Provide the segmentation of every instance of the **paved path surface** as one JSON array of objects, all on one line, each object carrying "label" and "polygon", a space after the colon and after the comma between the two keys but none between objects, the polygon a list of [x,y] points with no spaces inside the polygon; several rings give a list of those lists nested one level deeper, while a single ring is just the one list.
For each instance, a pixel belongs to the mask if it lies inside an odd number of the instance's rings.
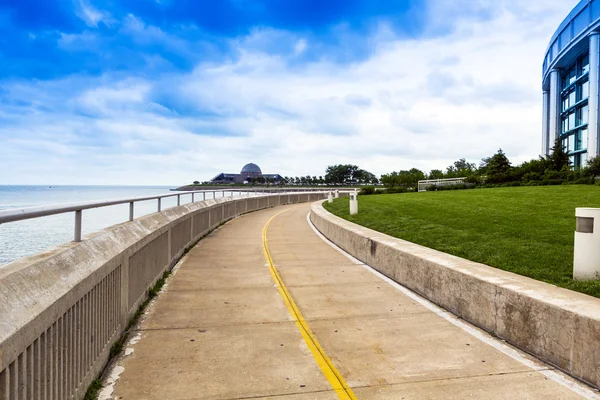
[{"label": "paved path surface", "polygon": [[[580,397],[572,391],[460,329],[335,250],[314,233],[306,219],[308,204],[274,208],[246,215],[230,222],[201,241],[187,256],[158,298],[151,305],[126,353],[113,372],[119,376],[113,388],[104,389],[103,397],[121,399],[279,399],[294,400],[354,398],[361,399],[572,399]],[[262,230],[268,220],[283,210],[287,210],[274,218],[267,230],[268,248],[281,278],[322,348],[351,390],[340,394],[335,392],[300,331],[274,282],[263,252]]]}]

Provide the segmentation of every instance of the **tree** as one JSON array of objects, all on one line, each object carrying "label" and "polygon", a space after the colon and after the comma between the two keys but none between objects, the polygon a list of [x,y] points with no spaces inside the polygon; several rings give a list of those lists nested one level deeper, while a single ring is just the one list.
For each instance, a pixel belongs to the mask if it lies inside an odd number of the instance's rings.
[{"label": "tree", "polygon": [[326,171],[325,179],[330,183],[340,185],[344,184],[353,179],[355,174],[357,170],[359,170],[358,166],[348,164],[346,165],[339,165],[327,166]]},{"label": "tree", "polygon": [[444,174],[442,170],[436,169],[432,169],[434,170],[431,170],[428,176],[428,179],[442,179],[444,178]]},{"label": "tree", "polygon": [[196,180],[196,181],[193,182],[194,185],[199,185],[200,183],[200,182]]},{"label": "tree", "polygon": [[569,167],[570,163],[569,156],[562,144],[559,138],[555,142],[551,154],[547,158],[550,163],[550,168],[555,171],[561,171],[565,166]]},{"label": "tree", "polygon": [[480,166],[481,173],[487,175],[486,181],[492,183],[501,183],[506,182],[511,166],[510,162],[502,150],[503,149],[499,149],[497,153],[490,157],[482,159]]},{"label": "tree", "polygon": [[600,156],[595,156],[597,157],[590,158],[587,162],[586,171],[590,176],[595,177],[599,177],[600,175]]},{"label": "tree", "polygon": [[469,176],[473,174],[476,168],[475,163],[471,163],[467,162],[463,157],[457,161],[454,162],[452,166],[447,167],[446,174],[446,178],[451,178],[464,177]]},{"label": "tree", "polygon": [[410,171],[402,170],[398,172],[394,172],[387,174],[382,175],[381,180],[382,184],[388,189],[392,189],[396,187],[403,187],[407,189],[416,187],[419,180],[425,179],[425,174],[420,170],[413,167]]},{"label": "tree", "polygon": [[360,183],[371,183],[378,180],[377,179],[374,174],[362,169],[355,165],[348,164],[344,165],[340,164],[327,167],[324,181],[329,184],[343,185],[355,182]]}]

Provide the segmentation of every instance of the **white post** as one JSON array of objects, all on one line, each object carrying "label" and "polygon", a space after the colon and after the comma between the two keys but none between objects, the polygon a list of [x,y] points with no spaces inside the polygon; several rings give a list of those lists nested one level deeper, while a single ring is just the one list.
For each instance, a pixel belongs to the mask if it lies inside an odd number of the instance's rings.
[{"label": "white post", "polygon": [[574,261],[573,278],[577,280],[600,280],[600,208],[576,208],[576,226],[574,248]]},{"label": "white post", "polygon": [[191,195],[191,202],[194,203],[195,202],[194,197],[194,192],[192,192]]},{"label": "white post", "polygon": [[335,195],[334,196],[335,198],[339,198],[339,190],[335,190]]},{"label": "white post", "polygon": [[350,201],[350,215],[354,215],[358,213],[358,206],[357,193],[356,191],[354,192],[349,193]]},{"label": "white post", "polygon": [[130,202],[129,205],[129,221],[133,221],[134,217],[134,202]]},{"label": "white post", "polygon": [[328,194],[328,203],[332,203],[333,201],[333,192],[330,191]]}]

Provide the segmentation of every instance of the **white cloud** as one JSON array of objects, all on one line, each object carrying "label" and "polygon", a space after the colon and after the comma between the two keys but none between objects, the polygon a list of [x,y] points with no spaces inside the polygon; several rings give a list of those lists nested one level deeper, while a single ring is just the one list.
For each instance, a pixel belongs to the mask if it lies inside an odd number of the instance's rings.
[{"label": "white cloud", "polygon": [[76,15],[84,21],[88,26],[93,27],[97,27],[99,22],[102,22],[108,25],[113,23],[113,20],[110,14],[107,12],[96,9],[88,0],[76,0]]},{"label": "white cloud", "polygon": [[307,46],[307,41],[304,39],[299,39],[294,47],[294,52],[296,55],[300,55],[301,54],[306,50]]},{"label": "white cloud", "polygon": [[[284,175],[322,175],[328,163],[354,163],[377,174],[414,167],[425,169],[444,168],[461,157],[475,162],[502,147],[514,163],[537,157],[541,146],[541,62],[548,40],[571,6],[559,0],[529,3],[512,0],[496,1],[437,0],[429,2],[430,32],[446,29],[450,21],[455,29],[451,33],[418,39],[390,38],[389,27],[382,25],[385,41],[373,41],[374,53],[366,60],[341,65],[326,58],[300,66],[290,61],[308,45],[295,35],[264,28],[234,42],[239,56],[228,62],[200,64],[189,74],[151,79],[132,78],[111,82],[106,77],[88,83],[79,95],[68,99],[64,111],[49,113],[30,105],[27,117],[13,118],[14,126],[0,128],[0,136],[7,138],[5,150],[11,157],[0,157],[0,170],[15,170],[1,180],[34,183],[108,183],[175,184],[208,179],[220,171],[235,172],[248,162],[258,163],[264,172],[278,172]],[[155,89],[168,89],[182,104],[202,111],[196,115],[170,113],[152,97]],[[288,39],[290,54],[270,53],[267,44]],[[162,32],[131,19],[131,30],[161,37]],[[40,102],[51,102],[50,96],[42,86]],[[33,164],[22,159],[39,153]],[[96,116],[82,116],[74,112],[83,110]],[[463,15],[456,13],[468,6],[471,11]],[[74,150],[66,157],[63,146]],[[30,146],[21,138],[30,138]]]}]

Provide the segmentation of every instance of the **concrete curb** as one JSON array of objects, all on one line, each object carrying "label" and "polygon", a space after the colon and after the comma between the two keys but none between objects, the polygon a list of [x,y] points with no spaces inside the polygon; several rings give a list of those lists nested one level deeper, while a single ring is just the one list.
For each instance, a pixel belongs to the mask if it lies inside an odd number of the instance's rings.
[{"label": "concrete curb", "polygon": [[600,389],[600,299],[589,296],[437,251],[380,233],[335,216],[324,209],[321,202],[312,204],[310,218],[315,227],[326,237],[351,255],[392,279],[458,316],[523,350],[561,369],[570,375]]}]

